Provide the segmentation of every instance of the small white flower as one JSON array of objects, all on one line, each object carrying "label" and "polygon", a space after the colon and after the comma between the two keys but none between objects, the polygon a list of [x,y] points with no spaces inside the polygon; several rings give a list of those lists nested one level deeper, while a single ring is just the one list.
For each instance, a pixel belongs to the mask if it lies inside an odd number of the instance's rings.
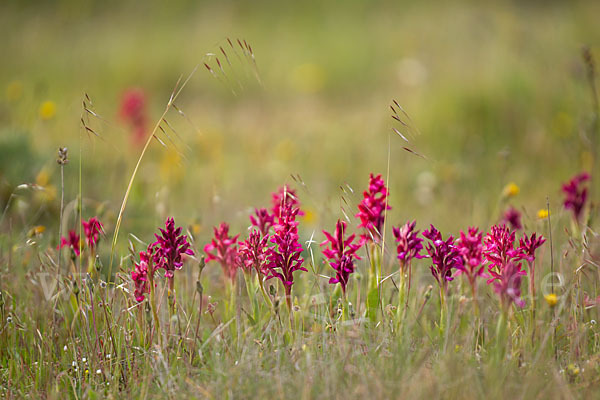
[{"label": "small white flower", "polygon": [[111,354],[110,353],[106,355],[106,358],[109,359],[111,358]]},{"label": "small white flower", "polygon": [[73,361],[72,363],[72,367],[75,367],[76,369],[77,365],[76,361]]},{"label": "small white flower", "polygon": [[66,345],[63,347],[64,352],[65,351],[69,350],[68,349]]},{"label": "small white flower", "polygon": [[98,375],[102,373],[101,369],[97,369],[96,374],[98,374]]},{"label": "small white flower", "polygon": [[82,360],[82,362],[86,363],[87,361],[86,357],[83,357]]}]

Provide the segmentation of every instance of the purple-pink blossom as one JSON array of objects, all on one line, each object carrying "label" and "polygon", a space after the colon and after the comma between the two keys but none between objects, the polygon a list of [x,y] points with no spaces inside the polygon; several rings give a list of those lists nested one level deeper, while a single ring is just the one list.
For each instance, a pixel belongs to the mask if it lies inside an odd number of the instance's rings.
[{"label": "purple-pink blossom", "polygon": [[456,245],[462,258],[463,262],[462,272],[466,275],[471,285],[473,285],[476,278],[485,276],[483,260],[483,246],[482,241],[483,233],[479,231],[477,227],[469,227],[467,233],[460,231],[460,238],[456,241]]},{"label": "purple-pink blossom", "polygon": [[427,251],[432,262],[430,269],[432,274],[444,292],[446,292],[448,282],[453,280],[453,270],[458,270],[462,269],[462,260],[458,249],[454,243],[454,237],[450,235],[447,240],[444,241],[440,232],[431,224],[430,229],[423,232],[423,236],[430,240],[426,247]]},{"label": "purple-pink blossom", "polygon": [[157,241],[153,244],[156,248],[155,263],[156,261],[156,268],[163,268],[165,271],[165,277],[172,278],[175,270],[181,269],[183,265],[183,261],[182,257],[184,254],[189,255],[195,255],[187,240],[187,236],[182,234],[182,227],[175,228],[174,219],[169,217],[165,223],[165,229],[160,228],[161,235],[155,234]]},{"label": "purple-pink blossom", "polygon": [[371,172],[368,190],[363,191],[363,199],[358,206],[359,211],[356,215],[360,220],[359,227],[366,229],[366,234],[361,235],[366,239],[378,242],[382,235],[382,230],[385,218],[385,212],[391,208],[387,203],[387,197],[389,193],[384,181],[380,175],[374,176]]},{"label": "purple-pink blossom", "polygon": [[301,256],[302,248],[299,242],[296,217],[299,211],[299,208],[293,208],[291,204],[287,204],[285,207],[281,208],[278,223],[274,225],[274,233],[270,240],[275,246],[269,248],[268,253],[266,266],[267,274],[267,279],[276,278],[280,279],[284,286],[288,307],[291,307],[291,288],[294,282],[294,278],[293,273],[298,270],[307,271],[302,265],[304,260]]},{"label": "purple-pink blossom", "polygon": [[146,293],[150,293],[150,279],[149,274],[153,274],[155,270],[153,263],[154,253],[154,244],[149,244],[147,251],[143,251],[139,253],[140,259],[139,263],[134,263],[134,269],[131,273],[131,277],[134,283],[135,289],[134,294],[136,301],[140,302],[144,300]]},{"label": "purple-pink blossom", "polygon": [[535,251],[545,243],[546,239],[540,235],[539,238],[535,232],[529,237],[525,235],[521,238],[519,242],[520,244],[519,249],[524,259],[531,263],[535,261]]},{"label": "purple-pink blossom", "polygon": [[223,221],[218,227],[214,227],[214,238],[204,248],[204,250],[207,255],[206,262],[215,261],[219,262],[223,270],[225,276],[234,281],[236,275],[238,264],[237,255],[238,257],[237,242],[239,235],[233,236],[229,236],[229,225]]},{"label": "purple-pink blossom", "polygon": [[408,222],[400,227],[393,227],[392,229],[397,245],[397,258],[400,260],[401,266],[406,265],[414,258],[420,259],[426,256],[419,254],[423,248],[423,239],[419,237],[419,231],[415,229],[416,225],[416,221],[412,222]]},{"label": "purple-pink blossom", "polygon": [[86,239],[86,243],[90,249],[94,250],[98,242],[100,233],[103,233],[103,226],[101,222],[95,217],[91,217],[88,221],[82,220],[82,224],[84,232]]},{"label": "purple-pink blossom", "polygon": [[[483,252],[485,259],[491,264],[487,267],[490,272],[496,269],[501,268],[506,265],[511,261],[518,262],[523,258],[520,250],[514,248],[515,240],[515,232],[510,230],[506,225],[494,225],[484,239],[484,245]],[[489,282],[493,281],[493,278]]]},{"label": "purple-pink blossom", "polygon": [[365,243],[362,237],[357,243],[353,243],[356,236],[355,234],[348,235],[346,239],[345,236],[347,225],[344,221],[338,220],[333,235],[323,230],[323,234],[326,236],[326,240],[321,243],[321,247],[329,245],[329,248],[325,248],[323,251],[324,256],[329,260],[329,264],[336,272],[336,276],[329,279],[329,283],[334,284],[339,283],[345,295],[346,289],[350,275],[354,272],[355,268],[354,261],[362,259],[356,253],[361,246]]},{"label": "purple-pink blossom", "polygon": [[277,219],[281,216],[282,210],[289,206],[298,209],[297,214],[299,216],[305,215],[300,209],[300,204],[295,190],[291,188],[286,184],[279,188],[276,192],[272,193],[272,214],[273,218]]},{"label": "purple-pink blossom", "polygon": [[239,242],[238,253],[238,262],[242,268],[248,271],[254,269],[257,273],[260,276],[264,275],[264,265],[266,260],[268,248],[269,235],[262,235],[258,230],[254,229],[250,232],[248,240]]},{"label": "purple-pink blossom", "polygon": [[508,224],[512,230],[519,230],[523,228],[521,220],[521,212],[514,208],[515,207],[510,206],[504,213],[500,223],[504,224]]},{"label": "purple-pink blossom", "polygon": [[147,118],[146,99],[144,91],[140,89],[131,88],[124,92],[121,100],[120,111],[120,116],[131,128],[131,140],[134,145],[143,145],[147,128],[148,116]]},{"label": "purple-pink blossom", "polygon": [[526,275],[526,271],[522,270],[522,260],[526,258],[521,248],[514,249],[515,241],[515,232],[510,230],[506,225],[496,225],[491,228],[484,241],[485,244],[483,252],[485,257],[490,263],[488,270],[490,277],[487,282],[488,284],[493,283],[495,291],[500,297],[503,307],[508,307],[513,300],[518,306],[523,307],[525,303],[521,300],[520,295],[521,276]]},{"label": "purple-pink blossom", "polygon": [[[270,229],[274,223],[276,214],[272,214],[265,208],[258,208],[260,209],[255,209],[255,213],[249,217],[252,225],[258,229],[262,236],[267,235]],[[279,210],[276,211],[279,212]]]},{"label": "purple-pink blossom", "polygon": [[588,194],[588,188],[584,186],[584,182],[589,181],[590,176],[586,171],[575,176],[568,182],[562,185],[562,190],[565,196],[563,204],[565,209],[571,210],[576,221],[579,222],[580,217],[586,202]]},{"label": "purple-pink blossom", "polygon": [[63,247],[67,247],[71,248],[75,255],[78,256],[80,255],[80,236],[74,231],[76,230],[70,230],[67,238],[63,237],[61,239],[60,245],[56,248],[58,249],[62,249]]}]

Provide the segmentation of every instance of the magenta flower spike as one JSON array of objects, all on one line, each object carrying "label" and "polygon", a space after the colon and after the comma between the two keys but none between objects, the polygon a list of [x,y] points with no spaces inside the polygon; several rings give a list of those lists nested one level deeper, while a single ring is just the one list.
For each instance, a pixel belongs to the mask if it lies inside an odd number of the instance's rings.
[{"label": "magenta flower spike", "polygon": [[536,233],[533,233],[530,237],[523,235],[519,242],[520,244],[519,250],[522,258],[526,260],[530,275],[529,284],[530,295],[532,300],[532,309],[533,315],[535,318],[535,301],[536,297],[535,282],[535,253],[538,248],[541,247],[546,240],[541,236],[538,237]]},{"label": "magenta flower spike", "polygon": [[[520,250],[514,248],[515,238],[515,232],[510,230],[506,225],[494,225],[484,239],[484,247],[483,252],[485,259],[491,264],[487,267],[489,272],[496,271],[507,265],[511,261],[518,262],[523,258]],[[489,283],[495,279],[493,278],[487,282]]]},{"label": "magenta flower spike", "polygon": [[252,225],[258,229],[262,236],[267,235],[275,220],[275,214],[270,214],[266,208],[261,208],[259,209],[255,209],[255,215],[250,215],[250,220]]},{"label": "magenta flower spike", "polygon": [[294,282],[294,278],[293,273],[298,270],[307,271],[302,265],[304,260],[301,256],[302,247],[299,243],[299,238],[297,228],[298,223],[295,219],[300,209],[294,208],[289,204],[280,210],[280,215],[278,219],[278,223],[274,225],[274,233],[270,240],[276,245],[269,249],[267,259],[266,268],[268,272],[267,279],[276,278],[280,279],[284,286],[288,306],[291,311],[291,288]]},{"label": "magenta flower spike", "polygon": [[385,215],[385,211],[391,209],[387,202],[387,197],[389,193],[384,181],[380,175],[375,176],[371,173],[370,175],[369,188],[363,192],[363,199],[358,206],[359,212],[355,215],[361,220],[359,227],[366,229],[366,234],[361,235],[367,240],[378,242],[382,235],[382,230],[384,223]]},{"label": "magenta flower spike", "polygon": [[206,262],[215,261],[220,263],[224,273],[224,275],[234,282],[236,275],[238,264],[238,256],[237,241],[239,234],[233,237],[229,236],[229,225],[223,221],[218,227],[214,227],[214,239],[204,247],[204,250],[207,255]]},{"label": "magenta flower spike", "polygon": [[346,238],[344,238],[347,226],[346,222],[338,220],[335,231],[333,235],[323,230],[323,234],[328,238],[320,244],[326,247],[329,243],[329,248],[323,249],[323,255],[329,260],[329,264],[336,272],[336,276],[329,279],[329,283],[334,284],[339,283],[342,289],[344,296],[350,275],[355,271],[354,261],[362,258],[355,254],[366,241],[362,238],[356,243],[353,242],[356,236],[355,234],[350,235]]},{"label": "magenta flower spike", "polygon": [[150,282],[151,278],[148,274],[153,274],[155,269],[152,262],[151,262],[154,256],[154,248],[153,244],[150,244],[145,252],[143,251],[139,253],[140,258],[140,262],[134,264],[134,269],[131,273],[131,277],[134,283],[135,288],[134,295],[137,302],[142,302],[145,298],[145,294],[150,293]]},{"label": "magenta flower spike", "polygon": [[523,228],[521,220],[521,214],[518,210],[511,206],[505,211],[505,212],[501,221],[502,224],[508,224],[512,230],[519,230]]},{"label": "magenta flower spike", "polygon": [[104,233],[103,228],[103,224],[95,217],[91,217],[88,221],[82,220],[82,224],[84,232],[86,239],[86,243],[91,250],[94,250],[99,240],[99,235]]},{"label": "magenta flower spike", "polygon": [[583,186],[585,182],[589,180],[590,176],[586,171],[575,176],[568,182],[562,185],[562,190],[565,195],[565,199],[563,203],[565,209],[568,209],[572,211],[575,221],[579,222],[583,210],[587,199],[588,191],[587,187]]},{"label": "magenta flower spike", "polygon": [[444,241],[440,232],[431,224],[430,229],[423,232],[423,236],[431,241],[426,247],[429,257],[432,261],[430,268],[432,274],[438,283],[443,292],[446,293],[447,289],[447,283],[453,280],[453,270],[462,270],[462,259],[460,255],[459,250],[454,244],[454,240],[453,236],[449,236],[447,240]]},{"label": "magenta flower spike", "polygon": [[281,217],[282,210],[289,206],[297,209],[297,215],[301,216],[305,214],[300,210],[300,204],[295,190],[290,188],[287,184],[279,188],[277,192],[272,193],[272,215],[274,219]]},{"label": "magenta flower spike", "polygon": [[80,236],[74,231],[76,230],[70,230],[67,238],[63,237],[61,239],[60,245],[56,248],[59,250],[63,248],[63,247],[67,247],[71,248],[75,255],[78,256],[80,255]]},{"label": "magenta flower spike", "polygon": [[497,225],[492,227],[484,240],[484,246],[483,253],[485,257],[490,263],[488,270],[490,277],[486,283],[494,283],[494,289],[499,296],[503,307],[505,311],[512,302],[523,308],[524,303],[520,296],[521,275],[526,275],[526,271],[521,268],[522,260],[526,258],[521,248],[515,249],[515,232],[510,230],[506,225],[499,226]]},{"label": "magenta flower spike", "polygon": [[460,237],[456,243],[463,261],[463,267],[461,271],[466,275],[472,287],[474,286],[476,278],[485,276],[483,260],[483,246],[482,241],[483,233],[478,231],[478,228],[474,227],[469,227],[466,235],[462,230],[460,233]]},{"label": "magenta flower spike", "polygon": [[175,270],[181,269],[183,265],[183,255],[195,255],[187,240],[187,236],[182,234],[182,227],[175,228],[174,219],[169,217],[165,223],[165,229],[159,229],[162,235],[155,234],[157,241],[153,244],[156,248],[155,259],[157,269],[161,268],[165,270],[165,277],[171,279]]},{"label": "magenta flower spike", "polygon": [[415,229],[416,221],[411,222],[408,222],[404,225],[400,227],[393,227],[392,229],[397,245],[397,257],[400,261],[402,268],[410,262],[414,258],[420,259],[426,256],[419,254],[423,248],[422,242],[424,241],[418,236],[419,231]]},{"label": "magenta flower spike", "polygon": [[253,229],[249,235],[249,239],[238,243],[238,264],[247,271],[254,269],[260,278],[265,274],[265,265],[268,249],[269,235],[262,235],[258,230]]},{"label": "magenta flower spike", "polygon": [[535,261],[535,251],[545,243],[546,239],[542,236],[537,237],[537,233],[534,233],[529,237],[525,234],[519,241],[519,249],[522,254],[522,257],[530,263]]}]

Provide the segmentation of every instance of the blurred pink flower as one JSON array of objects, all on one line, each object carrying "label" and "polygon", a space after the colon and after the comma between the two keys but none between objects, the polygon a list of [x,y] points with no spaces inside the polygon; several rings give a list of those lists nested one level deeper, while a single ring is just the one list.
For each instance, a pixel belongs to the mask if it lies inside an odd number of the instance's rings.
[{"label": "blurred pink flower", "polygon": [[91,217],[88,221],[82,220],[82,224],[84,232],[86,239],[86,243],[90,249],[94,250],[99,240],[99,234],[104,233],[103,228],[103,224],[95,217]]},{"label": "blurred pink flower", "polygon": [[515,207],[510,206],[504,213],[503,217],[500,222],[502,224],[508,224],[512,230],[519,230],[523,228],[521,221],[521,212],[514,208]]},{"label": "blurred pink flower", "polygon": [[562,185],[562,190],[565,195],[565,199],[563,203],[565,209],[570,209],[573,213],[574,218],[578,223],[586,202],[588,193],[587,187],[583,187],[584,182],[589,181],[590,176],[586,171],[575,176],[568,182]]},{"label": "blurred pink flower", "polygon": [[70,230],[68,236],[68,238],[62,237],[61,240],[60,244],[61,245],[57,246],[57,249],[61,249],[66,246],[67,247],[71,248],[75,255],[78,256],[80,255],[80,237],[76,232],[75,230]]},{"label": "blurred pink flower", "polygon": [[460,233],[460,237],[456,243],[463,261],[463,267],[461,272],[464,272],[473,288],[477,277],[485,277],[483,259],[483,246],[482,241],[483,233],[478,231],[478,228],[469,226],[467,235],[462,230]]},{"label": "blurred pink flower", "polygon": [[124,92],[121,99],[120,112],[121,117],[130,127],[132,133],[131,138],[134,145],[143,145],[147,128],[147,122],[148,120],[146,108],[146,97],[143,89],[131,88]]},{"label": "blurred pink flower", "polygon": [[214,227],[214,239],[204,247],[204,250],[207,255],[206,262],[215,261],[220,263],[225,276],[234,281],[237,272],[238,262],[237,240],[239,235],[233,237],[229,236],[229,225],[223,221],[218,227]]}]

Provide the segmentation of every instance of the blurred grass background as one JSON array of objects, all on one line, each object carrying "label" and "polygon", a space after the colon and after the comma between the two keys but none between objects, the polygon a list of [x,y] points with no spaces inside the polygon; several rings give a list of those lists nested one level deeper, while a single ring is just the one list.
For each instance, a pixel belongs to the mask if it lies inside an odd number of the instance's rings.
[{"label": "blurred grass background", "polygon": [[[371,171],[385,175],[390,154],[391,223],[395,225],[410,218],[451,231],[494,222],[498,198],[505,184],[513,181],[522,189],[512,203],[527,214],[525,221],[531,227],[549,195],[553,210],[560,210],[560,183],[590,165],[591,155],[587,138],[592,116],[592,105],[580,48],[587,43],[598,57],[600,2],[431,2],[385,1],[305,2],[65,1],[47,3],[31,1],[4,1],[0,7],[0,86],[5,90],[0,102],[0,181],[3,209],[16,184],[36,181],[49,189],[32,197],[22,194],[12,207],[12,227],[57,223],[60,171],[55,159],[58,146],[68,146],[71,162],[65,169],[65,195],[68,202],[77,196],[79,150],[83,156],[84,217],[99,213],[111,233],[129,177],[141,150],[131,145],[128,130],[117,115],[122,94],[129,87],[143,88],[148,99],[151,120],[157,121],[179,76],[201,64],[176,104],[193,123],[173,113],[167,118],[181,136],[180,154],[155,142],[143,162],[124,219],[123,232],[134,232],[146,240],[167,215],[174,215],[179,225],[195,224],[208,241],[210,227],[226,219],[239,231],[247,225],[248,208],[269,204],[269,193],[285,182],[297,188],[307,213],[303,230],[331,228],[334,220],[342,216],[339,186],[347,183],[355,192],[346,208],[351,214]],[[262,86],[253,78],[249,64],[238,69],[244,91],[231,82],[215,79],[202,65],[208,52],[216,53],[227,37],[246,39],[255,53]],[[421,159],[403,150],[404,143],[390,128],[401,127],[390,118],[389,104],[396,98],[420,132],[409,145],[427,158]],[[101,139],[82,133],[80,122],[84,92],[92,99],[95,111],[106,119],[89,122]],[[295,182],[289,175],[300,175],[306,187]]]}]

